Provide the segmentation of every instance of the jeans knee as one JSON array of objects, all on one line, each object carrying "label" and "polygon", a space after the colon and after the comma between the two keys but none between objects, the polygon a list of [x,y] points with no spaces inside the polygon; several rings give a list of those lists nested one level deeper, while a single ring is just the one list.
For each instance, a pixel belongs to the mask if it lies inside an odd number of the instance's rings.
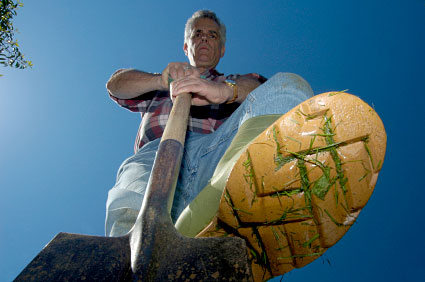
[{"label": "jeans knee", "polygon": [[294,73],[284,72],[278,72],[269,79],[269,80],[274,82],[272,83],[278,83],[282,88],[291,87],[300,90],[308,97],[312,97],[314,94],[312,89],[310,85],[304,78],[299,75]]},{"label": "jeans knee", "polygon": [[278,72],[269,79],[272,80],[276,80],[280,81],[284,83],[288,83],[289,82],[301,85],[304,84],[305,84],[309,85],[307,81],[302,77],[299,75],[294,73],[284,72]]}]

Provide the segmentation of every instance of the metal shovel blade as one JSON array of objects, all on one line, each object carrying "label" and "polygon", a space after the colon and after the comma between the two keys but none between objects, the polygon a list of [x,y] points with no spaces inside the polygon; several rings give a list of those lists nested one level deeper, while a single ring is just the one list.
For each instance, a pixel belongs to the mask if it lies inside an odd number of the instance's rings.
[{"label": "metal shovel blade", "polygon": [[97,281],[101,282],[112,281],[131,281],[132,274],[130,264],[130,256],[129,235],[121,237],[107,237],[89,236],[77,234],[63,233],[58,233],[46,246],[27,266],[14,281],[20,282],[37,281],[49,282],[58,281]]},{"label": "metal shovel blade", "polygon": [[158,230],[150,247],[152,256],[148,263],[142,256],[138,256],[139,262],[148,266],[133,273],[131,265],[130,234],[120,237],[102,237],[63,233],[59,233],[33,260],[19,275],[14,281],[18,282],[37,281],[49,282],[94,281],[102,282],[111,281],[123,282],[128,281],[252,281],[250,267],[247,260],[245,241],[237,237],[221,238],[186,238],[177,233],[173,226],[158,224]]}]

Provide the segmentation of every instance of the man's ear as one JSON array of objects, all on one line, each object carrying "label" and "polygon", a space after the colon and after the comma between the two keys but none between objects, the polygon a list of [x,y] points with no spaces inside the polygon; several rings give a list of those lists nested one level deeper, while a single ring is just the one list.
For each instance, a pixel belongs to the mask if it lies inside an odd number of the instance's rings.
[{"label": "man's ear", "polygon": [[224,55],[225,53],[225,46],[222,46],[221,51],[221,57],[220,55],[221,59]]},{"label": "man's ear", "polygon": [[188,56],[188,47],[187,43],[184,43],[183,49],[186,56]]}]

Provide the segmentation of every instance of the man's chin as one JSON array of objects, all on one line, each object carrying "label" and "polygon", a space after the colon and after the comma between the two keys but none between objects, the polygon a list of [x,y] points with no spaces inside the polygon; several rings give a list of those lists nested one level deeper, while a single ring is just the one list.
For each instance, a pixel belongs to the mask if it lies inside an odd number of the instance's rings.
[{"label": "man's chin", "polygon": [[217,64],[213,62],[209,59],[204,59],[204,60],[201,58],[195,61],[196,67],[201,68],[205,68],[207,69],[214,68]]},{"label": "man's chin", "polygon": [[197,68],[208,69],[215,67],[216,66],[210,63],[212,62],[207,62],[197,61],[195,64],[195,65]]},{"label": "man's chin", "polygon": [[211,62],[211,58],[209,56],[205,55],[201,55],[197,60],[198,61],[201,63],[206,63]]}]

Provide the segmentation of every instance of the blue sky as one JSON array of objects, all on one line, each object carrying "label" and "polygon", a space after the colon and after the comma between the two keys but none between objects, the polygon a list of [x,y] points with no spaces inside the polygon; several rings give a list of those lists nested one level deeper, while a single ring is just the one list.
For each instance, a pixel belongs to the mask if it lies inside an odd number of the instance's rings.
[{"label": "blue sky", "polygon": [[153,72],[161,72],[169,62],[186,61],[182,48],[184,22],[194,11],[205,8],[214,10],[227,25],[228,37],[225,55],[217,68],[223,73],[240,73],[257,72],[269,77],[279,71],[298,73],[310,82],[316,94],[327,91],[348,89],[374,107],[383,120],[388,135],[387,154],[374,194],[354,225],[343,239],[312,264],[285,275],[285,281],[419,281],[425,276],[423,206],[425,195],[422,174],[421,144],[425,137],[423,116],[425,69],[425,1],[421,0],[295,1],[194,1],[150,1],[146,0],[120,1],[63,1],[25,1],[15,20],[22,52],[35,64],[29,70],[0,69],[0,131],[0,281],[11,281],[59,231],[103,236],[105,205],[108,190],[113,186],[117,170],[122,161],[131,154],[140,117],[118,107],[107,97],[105,82],[116,69],[131,67]]}]

